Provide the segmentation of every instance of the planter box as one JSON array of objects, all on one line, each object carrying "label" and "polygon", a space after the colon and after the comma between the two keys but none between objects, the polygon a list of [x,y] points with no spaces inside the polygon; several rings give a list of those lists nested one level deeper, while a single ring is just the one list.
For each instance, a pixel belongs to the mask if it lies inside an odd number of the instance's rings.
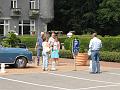
[{"label": "planter box", "polygon": [[86,53],[78,53],[78,55],[76,57],[76,65],[79,66],[84,66],[88,65],[87,61],[88,63],[88,54]]}]

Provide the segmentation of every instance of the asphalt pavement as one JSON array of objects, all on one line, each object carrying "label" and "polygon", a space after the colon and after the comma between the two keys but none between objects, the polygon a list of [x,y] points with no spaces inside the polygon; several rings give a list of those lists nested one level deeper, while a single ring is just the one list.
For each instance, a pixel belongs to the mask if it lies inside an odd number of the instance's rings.
[{"label": "asphalt pavement", "polygon": [[110,68],[103,71],[99,74],[90,74],[88,70],[66,71],[63,72],[59,71],[53,71],[30,73],[23,74],[19,74],[1,75],[0,78],[0,90],[120,90],[120,69],[118,68]]}]

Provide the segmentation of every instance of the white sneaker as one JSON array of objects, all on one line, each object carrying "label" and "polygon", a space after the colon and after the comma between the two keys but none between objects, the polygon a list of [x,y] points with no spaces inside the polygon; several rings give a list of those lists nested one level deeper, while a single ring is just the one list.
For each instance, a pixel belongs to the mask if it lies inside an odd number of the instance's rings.
[{"label": "white sneaker", "polygon": [[51,68],[51,71],[56,71],[56,68]]},{"label": "white sneaker", "polygon": [[45,71],[48,71],[48,68],[45,68]]}]

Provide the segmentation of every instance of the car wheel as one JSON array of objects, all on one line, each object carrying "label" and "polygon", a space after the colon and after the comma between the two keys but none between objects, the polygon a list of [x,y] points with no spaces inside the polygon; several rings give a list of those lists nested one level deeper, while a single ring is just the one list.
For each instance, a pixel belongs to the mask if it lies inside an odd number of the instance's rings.
[{"label": "car wheel", "polygon": [[18,57],[15,63],[15,67],[19,68],[23,68],[26,67],[27,62],[26,58],[22,57],[19,58]]}]

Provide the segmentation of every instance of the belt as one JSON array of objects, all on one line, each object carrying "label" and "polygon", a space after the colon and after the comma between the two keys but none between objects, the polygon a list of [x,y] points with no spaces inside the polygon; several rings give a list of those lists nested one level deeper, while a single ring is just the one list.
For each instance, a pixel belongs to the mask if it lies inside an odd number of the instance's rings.
[{"label": "belt", "polygon": [[93,51],[100,51],[98,50],[90,50]]}]

